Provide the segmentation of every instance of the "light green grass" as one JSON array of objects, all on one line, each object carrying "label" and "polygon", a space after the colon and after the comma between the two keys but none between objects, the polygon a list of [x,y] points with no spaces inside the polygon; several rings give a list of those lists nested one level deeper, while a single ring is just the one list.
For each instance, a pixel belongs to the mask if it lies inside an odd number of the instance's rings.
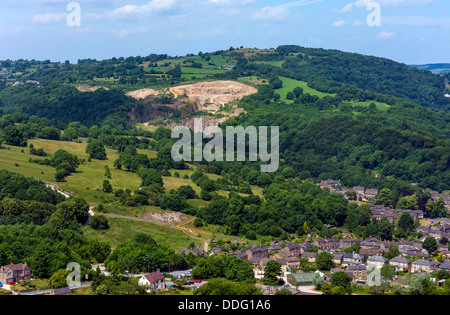
[{"label": "light green grass", "polygon": [[182,247],[187,248],[192,242],[201,247],[200,242],[191,238],[183,232],[149,223],[118,218],[107,217],[111,229],[104,231],[96,231],[89,227],[84,228],[84,235],[88,238],[94,238],[100,241],[108,243],[112,248],[116,248],[120,244],[132,240],[137,233],[144,233],[150,235],[157,243],[168,247],[176,251]]},{"label": "light green grass", "polygon": [[283,83],[283,87],[282,88],[275,91],[276,93],[280,94],[281,98],[281,101],[285,101],[286,103],[290,103],[294,102],[291,100],[287,100],[286,95],[287,97],[287,93],[293,91],[295,87],[300,87],[303,89],[303,93],[317,96],[320,98],[322,98],[326,96],[335,96],[335,94],[331,94],[318,91],[309,87],[308,88],[307,82],[301,81],[296,80],[284,77],[280,77]]},{"label": "light green grass", "polygon": [[263,85],[268,84],[268,81],[258,77],[259,76],[249,76],[245,77],[239,77],[237,80],[244,83],[252,85]]},{"label": "light green grass", "polygon": [[376,104],[377,109],[381,111],[387,111],[391,106],[385,103],[374,101],[364,101],[366,102],[361,102],[349,103],[349,105],[355,106],[364,107],[368,108],[372,103]]}]

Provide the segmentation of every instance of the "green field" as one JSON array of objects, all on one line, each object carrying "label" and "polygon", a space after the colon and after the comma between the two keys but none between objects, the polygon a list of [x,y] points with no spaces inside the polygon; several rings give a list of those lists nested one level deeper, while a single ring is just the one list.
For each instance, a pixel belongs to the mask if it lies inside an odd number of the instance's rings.
[{"label": "green field", "polygon": [[248,76],[246,77],[240,77],[237,79],[239,82],[243,82],[243,83],[255,86],[261,85],[268,84],[268,81],[257,76]]},{"label": "green field", "polygon": [[108,221],[111,228],[105,231],[96,231],[89,227],[84,228],[84,235],[88,238],[97,238],[99,241],[108,242],[112,248],[116,248],[121,243],[129,241],[138,233],[144,233],[150,235],[157,243],[168,247],[174,250],[177,250],[182,247],[187,248],[193,242],[202,248],[201,242],[193,239],[184,233],[180,231],[172,229],[161,227],[157,225],[149,223],[125,219],[108,217]]},{"label": "green field", "polygon": [[307,82],[301,81],[296,80],[284,77],[280,77],[283,83],[283,87],[280,89],[276,90],[276,93],[280,94],[281,98],[281,101],[285,101],[286,103],[290,103],[294,102],[291,100],[287,100],[286,95],[287,97],[287,93],[294,90],[294,88],[299,87],[303,88],[303,93],[317,96],[320,98],[322,98],[326,96],[335,96],[335,94],[331,94],[318,91],[309,87],[308,88]]},{"label": "green field", "polygon": [[[136,173],[115,169],[114,162],[118,157],[118,151],[107,149],[108,160],[104,161],[96,160],[88,161],[88,156],[85,151],[87,143],[68,142],[37,139],[33,139],[27,142],[37,148],[41,148],[51,155],[62,148],[84,160],[75,174],[66,178],[65,182],[57,183],[61,189],[84,199],[92,206],[103,204],[105,208],[105,215],[113,215],[125,216],[130,218],[116,217],[107,217],[112,229],[105,231],[95,231],[89,227],[85,228],[86,236],[109,242],[113,248],[120,243],[131,239],[136,233],[141,232],[151,235],[159,243],[164,244],[174,249],[187,246],[194,241],[200,246],[208,242],[211,236],[218,228],[214,226],[209,226],[198,228],[194,227],[193,223],[194,217],[186,215],[184,221],[177,224],[160,222],[163,224],[182,229],[191,235],[202,240],[198,240],[178,230],[142,221],[142,217],[151,212],[166,212],[159,208],[150,206],[134,207],[128,207],[119,203],[113,194],[107,194],[102,191],[102,184],[105,179],[105,165],[109,166],[112,177],[110,181],[114,189],[129,189],[134,192],[141,186],[141,179]],[[45,159],[34,156],[29,153],[30,149],[5,145],[0,151],[0,168],[51,183],[55,183],[54,175],[56,171],[53,167],[40,165],[27,161],[31,158],[36,159]],[[165,189],[167,193],[184,185],[190,185],[200,195],[202,189],[189,178],[184,179],[186,175],[190,177],[194,171],[192,167],[190,170],[170,170],[172,176],[163,177]],[[188,201],[192,206],[200,208],[207,206],[208,202],[198,199]],[[139,149],[139,153],[146,154],[151,158],[156,157],[156,152]],[[207,174],[210,179],[217,180],[221,175]],[[228,195],[229,191],[218,191],[217,193],[224,196]],[[262,195],[262,190],[255,189],[255,194]],[[179,173],[181,177],[174,177],[175,172]]]},{"label": "green field", "polygon": [[372,103],[376,104],[377,109],[381,111],[387,111],[391,106],[385,103],[383,103],[375,101],[367,101],[363,102],[347,103],[350,105],[360,107],[364,107],[368,108]]}]

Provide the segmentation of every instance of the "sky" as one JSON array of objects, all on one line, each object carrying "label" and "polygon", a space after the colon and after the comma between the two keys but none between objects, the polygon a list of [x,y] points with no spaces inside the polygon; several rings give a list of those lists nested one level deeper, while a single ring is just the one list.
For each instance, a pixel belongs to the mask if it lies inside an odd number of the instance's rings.
[{"label": "sky", "polygon": [[191,53],[208,52],[243,46],[250,48],[275,48],[281,45],[299,45],[305,47],[334,49],[387,58],[407,64],[450,63],[450,1],[446,0],[302,0],[298,1],[280,0],[115,0],[80,0],[75,2],[60,0],[0,0],[0,59],[28,59],[75,62],[88,58],[100,60],[113,57],[146,56],[152,53],[180,56]]}]

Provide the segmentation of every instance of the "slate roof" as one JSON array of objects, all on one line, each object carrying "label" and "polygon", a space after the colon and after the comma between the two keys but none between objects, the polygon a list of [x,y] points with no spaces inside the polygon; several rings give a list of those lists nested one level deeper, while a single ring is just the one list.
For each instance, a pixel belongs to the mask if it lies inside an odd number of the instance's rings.
[{"label": "slate roof", "polygon": [[158,281],[166,279],[165,278],[165,276],[160,272],[154,272],[143,276],[151,283],[154,283]]}]

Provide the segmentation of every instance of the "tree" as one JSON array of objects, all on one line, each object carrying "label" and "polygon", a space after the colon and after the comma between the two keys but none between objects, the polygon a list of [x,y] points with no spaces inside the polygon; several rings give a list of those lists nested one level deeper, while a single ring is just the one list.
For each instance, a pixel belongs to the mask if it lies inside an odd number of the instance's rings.
[{"label": "tree", "polygon": [[277,285],[279,281],[278,282],[278,277],[282,275],[281,268],[281,264],[275,260],[270,260],[267,264],[264,270],[264,273],[263,284],[271,286]]},{"label": "tree", "polygon": [[161,186],[163,186],[163,179],[161,174],[158,170],[154,169],[148,169],[144,171],[141,176],[142,180],[142,186],[147,187],[147,186],[151,186],[153,184],[157,184]]},{"label": "tree", "polygon": [[342,287],[348,292],[352,292],[351,291],[352,278],[346,273],[342,271],[332,274],[331,283],[333,286]]},{"label": "tree", "polygon": [[56,289],[68,287],[67,280],[68,274],[69,276],[69,271],[64,269],[60,270],[59,270],[51,276],[49,280],[49,284],[51,288]]},{"label": "tree", "polygon": [[326,271],[332,270],[330,269],[333,268],[334,263],[333,262],[333,255],[327,252],[323,251],[324,252],[319,253],[316,258],[316,264],[319,269],[319,270]]},{"label": "tree", "polygon": [[113,192],[113,188],[110,182],[108,181],[110,180],[104,180],[103,183],[103,191],[106,193],[111,193]]},{"label": "tree", "polygon": [[279,295],[293,295],[292,291],[287,288],[283,288],[283,289],[277,291],[277,292],[274,294],[278,296]]},{"label": "tree", "polygon": [[26,147],[27,145],[27,140],[24,134],[15,126],[7,126],[3,131],[3,141],[7,144],[14,146]]},{"label": "tree", "polygon": [[299,87],[295,87],[297,88],[294,88],[293,92],[295,96],[295,98],[299,98],[302,93],[303,95],[303,88]]},{"label": "tree", "polygon": [[393,225],[392,225],[386,217],[382,217],[382,218],[378,224],[377,223],[378,233],[379,235],[382,240],[392,240],[394,229]]},{"label": "tree", "polygon": [[95,140],[87,145],[86,149],[86,153],[89,154],[90,158],[93,159],[102,160],[106,160],[107,158],[105,147],[101,141]]},{"label": "tree", "polygon": [[376,204],[387,206],[390,206],[392,203],[392,192],[391,190],[387,188],[383,188],[380,192],[376,198]]},{"label": "tree", "polygon": [[400,253],[398,245],[394,245],[394,246],[389,247],[388,251],[385,255],[385,259],[386,258],[390,260],[400,255]]},{"label": "tree", "polygon": [[422,245],[424,249],[426,249],[430,255],[436,251],[439,247],[439,245],[437,241],[434,237],[428,236],[424,241]]},{"label": "tree", "polygon": [[410,214],[408,213],[402,213],[397,223],[398,227],[404,231],[404,232],[408,232],[413,230],[414,228],[414,221]]},{"label": "tree", "polygon": [[187,199],[194,199],[198,197],[195,191],[190,185],[185,185],[187,186],[181,186],[178,190],[178,194],[184,198]]},{"label": "tree", "polygon": [[110,228],[109,223],[106,217],[102,215],[94,215],[96,216],[92,216],[89,221],[89,225],[95,230],[106,230]]}]

